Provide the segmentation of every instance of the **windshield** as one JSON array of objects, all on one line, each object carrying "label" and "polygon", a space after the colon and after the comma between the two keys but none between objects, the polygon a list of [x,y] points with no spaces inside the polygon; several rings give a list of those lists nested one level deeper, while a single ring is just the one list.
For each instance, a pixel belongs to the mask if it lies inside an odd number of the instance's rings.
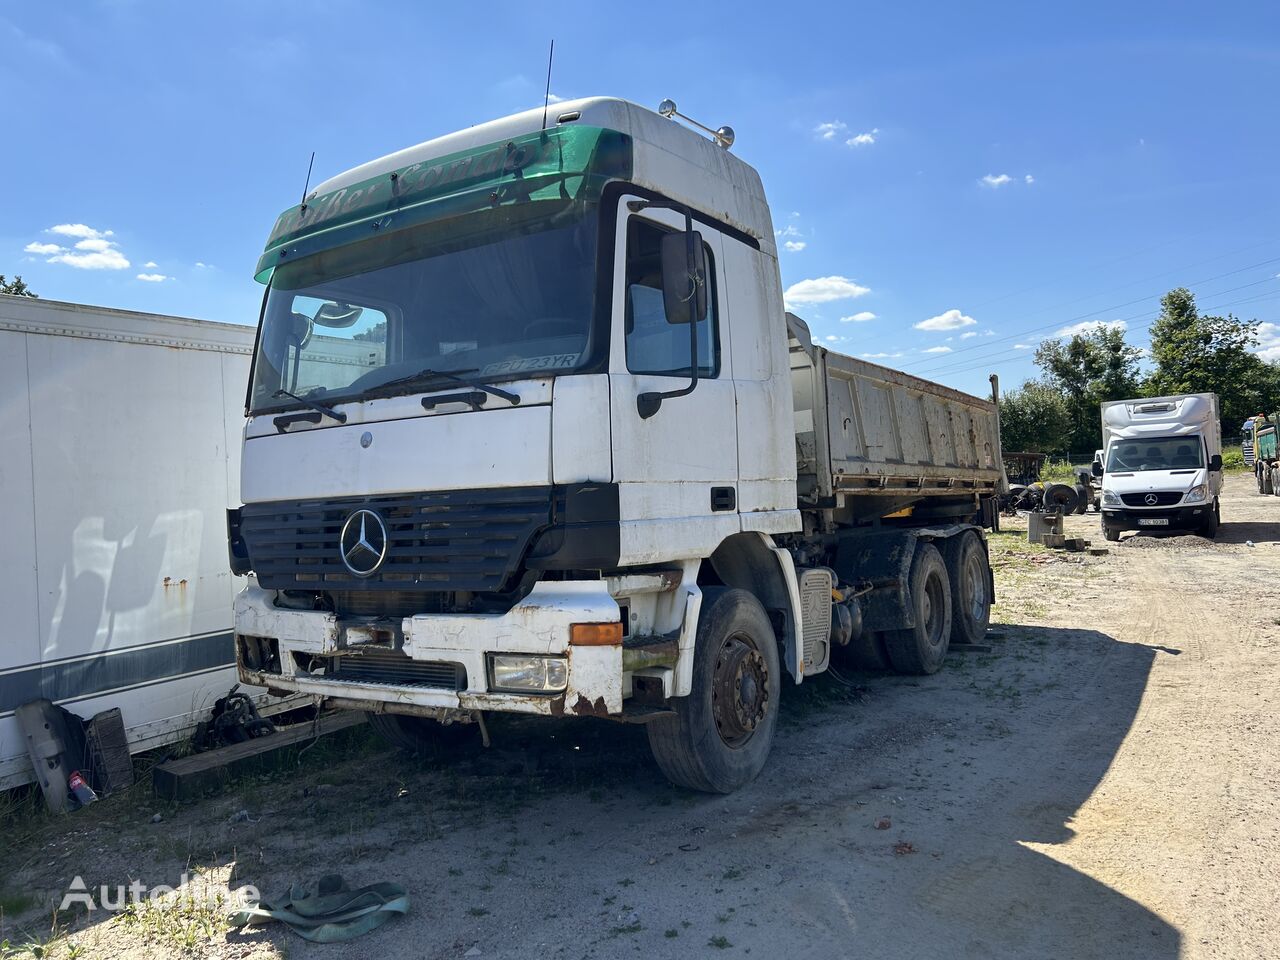
[{"label": "windshield", "polygon": [[275,269],[266,301],[250,399],[251,412],[285,409],[297,403],[276,393],[281,389],[325,403],[423,389],[423,383],[389,384],[427,369],[490,380],[565,372],[583,365],[592,351],[599,204],[567,200],[537,200],[406,230],[316,254]]},{"label": "windshield", "polygon": [[1201,468],[1204,464],[1202,446],[1199,436],[1185,437],[1156,438],[1137,440],[1117,440],[1110,446],[1106,467],[1107,472],[1134,472]]}]

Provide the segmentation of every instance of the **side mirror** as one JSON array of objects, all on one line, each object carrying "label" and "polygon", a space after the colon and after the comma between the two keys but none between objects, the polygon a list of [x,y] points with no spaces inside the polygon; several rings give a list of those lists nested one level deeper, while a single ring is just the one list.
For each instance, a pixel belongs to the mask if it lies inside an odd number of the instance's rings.
[{"label": "side mirror", "polygon": [[1094,460],[1091,465],[1091,472],[1093,477],[1102,477],[1104,473],[1103,465],[1100,461]]},{"label": "side mirror", "polygon": [[320,306],[315,315],[315,323],[323,327],[341,329],[353,326],[363,313],[363,308],[334,302],[326,302]]},{"label": "side mirror", "polygon": [[1211,472],[1219,472],[1222,470],[1223,464],[1222,458],[1220,454],[1215,454],[1210,457],[1208,470]]},{"label": "side mirror", "polygon": [[707,313],[707,263],[704,244],[700,232],[687,230],[680,233],[666,234],[661,241],[660,255],[663,281],[664,307],[668,323],[687,324],[703,320]]}]

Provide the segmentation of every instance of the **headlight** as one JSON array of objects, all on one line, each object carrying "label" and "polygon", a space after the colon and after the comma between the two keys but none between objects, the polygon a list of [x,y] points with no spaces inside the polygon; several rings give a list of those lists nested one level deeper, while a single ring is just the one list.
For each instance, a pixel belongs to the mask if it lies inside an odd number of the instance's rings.
[{"label": "headlight", "polygon": [[1204,484],[1200,484],[1191,488],[1184,497],[1184,502],[1189,503],[1201,502],[1206,499],[1207,491],[1207,486]]},{"label": "headlight", "polygon": [[1103,489],[1102,494],[1102,502],[1105,504],[1119,505],[1121,502],[1119,497],[1113,492],[1109,490]]},{"label": "headlight", "polygon": [[492,686],[495,691],[530,693],[551,693],[564,691],[567,686],[568,665],[566,658],[522,655],[505,655],[493,654],[490,659]]}]

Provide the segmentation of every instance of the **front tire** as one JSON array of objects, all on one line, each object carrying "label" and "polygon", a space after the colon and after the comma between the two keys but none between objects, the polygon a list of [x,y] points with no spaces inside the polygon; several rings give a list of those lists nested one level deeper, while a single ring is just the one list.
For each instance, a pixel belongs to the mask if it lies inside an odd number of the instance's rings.
[{"label": "front tire", "polygon": [[1220,513],[1219,502],[1215,499],[1212,504],[1212,508],[1209,518],[1201,528],[1200,533],[1205,537],[1211,539],[1216,538],[1220,524]]},{"label": "front tire", "polygon": [[428,718],[405,715],[368,712],[366,716],[370,727],[376,734],[393,747],[420,757],[436,755],[462,743],[469,736],[474,736],[473,724],[462,722],[446,724]]},{"label": "front tire", "polygon": [[917,546],[909,577],[910,600],[914,615],[914,627],[892,631],[886,635],[886,650],[896,672],[921,675],[936,673],[943,665],[951,637],[953,617],[951,588],[946,566],[939,550],[934,544],[921,542]]},{"label": "front tire", "polygon": [[677,785],[708,793],[730,793],[752,781],[762,770],[770,752],[778,714],[781,684],[778,644],[769,617],[755,596],[741,589],[705,588],[699,617],[690,695],[674,701],[675,714],[645,724],[652,754],[665,775]]}]

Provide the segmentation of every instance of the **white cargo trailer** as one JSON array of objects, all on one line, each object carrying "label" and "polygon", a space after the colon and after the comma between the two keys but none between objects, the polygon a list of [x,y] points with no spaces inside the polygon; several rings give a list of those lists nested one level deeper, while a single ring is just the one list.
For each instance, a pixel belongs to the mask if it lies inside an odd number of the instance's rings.
[{"label": "white cargo trailer", "polygon": [[133,751],[180,739],[236,681],[231,626],[233,596],[243,584],[227,570],[224,509],[237,502],[244,387],[254,340],[254,328],[28,298],[0,296],[0,495],[10,511],[0,556],[6,574],[0,591],[9,624],[0,647],[0,790],[29,781],[32,773],[14,709],[29,700],[47,698],[86,718],[111,707],[120,707]]}]

